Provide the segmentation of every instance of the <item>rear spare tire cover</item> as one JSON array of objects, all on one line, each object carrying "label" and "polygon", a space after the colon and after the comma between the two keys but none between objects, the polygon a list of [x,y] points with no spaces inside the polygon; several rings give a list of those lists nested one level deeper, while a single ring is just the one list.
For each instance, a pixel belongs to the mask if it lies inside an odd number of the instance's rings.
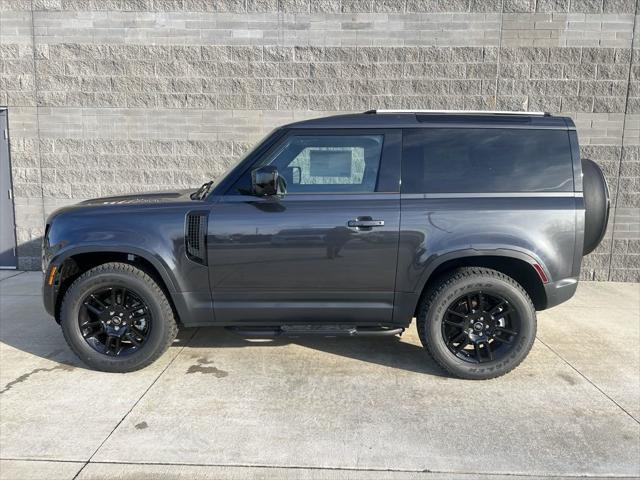
[{"label": "rear spare tire cover", "polygon": [[585,227],[583,255],[587,255],[591,252],[599,245],[603,238],[605,233],[608,221],[610,206],[609,191],[607,183],[603,173],[599,166],[593,160],[587,159],[582,159],[583,185],[583,190],[585,209]]}]

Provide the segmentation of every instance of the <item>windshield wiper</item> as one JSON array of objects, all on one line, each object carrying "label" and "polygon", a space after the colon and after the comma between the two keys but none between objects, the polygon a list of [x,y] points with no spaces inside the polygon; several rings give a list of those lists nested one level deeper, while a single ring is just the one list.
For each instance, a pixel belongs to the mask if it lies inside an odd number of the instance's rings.
[{"label": "windshield wiper", "polygon": [[209,182],[204,183],[197,191],[191,194],[191,199],[197,199],[199,200],[205,197],[213,183],[213,181],[209,181]]}]

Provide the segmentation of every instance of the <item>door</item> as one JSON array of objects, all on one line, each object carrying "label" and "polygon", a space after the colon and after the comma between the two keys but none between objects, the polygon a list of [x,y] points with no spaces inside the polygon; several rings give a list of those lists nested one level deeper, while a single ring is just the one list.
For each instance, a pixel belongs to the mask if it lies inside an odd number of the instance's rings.
[{"label": "door", "polygon": [[0,268],[5,269],[15,269],[17,266],[16,245],[14,211],[9,154],[7,116],[6,110],[0,110],[0,216],[2,228],[0,230]]},{"label": "door", "polygon": [[[401,137],[399,132],[378,130],[330,131],[299,130],[290,132],[251,166],[228,192],[213,207],[209,224],[208,253],[216,319],[221,322],[243,322],[247,324],[330,323],[384,323],[392,320],[399,231],[399,180]],[[273,165],[287,182],[286,195],[259,197],[251,193],[251,170],[264,165]]]}]

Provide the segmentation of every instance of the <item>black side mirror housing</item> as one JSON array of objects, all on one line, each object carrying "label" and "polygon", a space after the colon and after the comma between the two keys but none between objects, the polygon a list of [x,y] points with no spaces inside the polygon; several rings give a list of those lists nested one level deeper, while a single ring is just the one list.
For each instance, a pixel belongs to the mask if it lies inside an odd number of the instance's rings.
[{"label": "black side mirror housing", "polygon": [[285,189],[285,183],[284,178],[280,177],[277,168],[274,166],[268,165],[257,168],[251,172],[252,178],[252,189],[255,195],[262,196],[269,196],[283,194]]}]

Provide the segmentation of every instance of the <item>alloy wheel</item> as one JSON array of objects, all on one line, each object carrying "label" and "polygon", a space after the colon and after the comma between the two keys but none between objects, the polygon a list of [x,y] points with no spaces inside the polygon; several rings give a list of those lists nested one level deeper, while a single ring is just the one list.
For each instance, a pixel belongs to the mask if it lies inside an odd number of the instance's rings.
[{"label": "alloy wheel", "polygon": [[442,323],[442,334],[448,349],[457,357],[469,363],[483,363],[502,359],[511,351],[519,334],[520,324],[517,312],[508,300],[496,294],[477,291],[460,297],[450,304],[445,313]]},{"label": "alloy wheel", "polygon": [[152,324],[152,317],[149,306],[136,292],[124,287],[113,286],[95,290],[86,295],[82,302],[78,317],[78,321],[81,333],[86,342],[95,350],[108,356],[122,356],[129,355],[137,351],[144,345],[148,338]]}]

